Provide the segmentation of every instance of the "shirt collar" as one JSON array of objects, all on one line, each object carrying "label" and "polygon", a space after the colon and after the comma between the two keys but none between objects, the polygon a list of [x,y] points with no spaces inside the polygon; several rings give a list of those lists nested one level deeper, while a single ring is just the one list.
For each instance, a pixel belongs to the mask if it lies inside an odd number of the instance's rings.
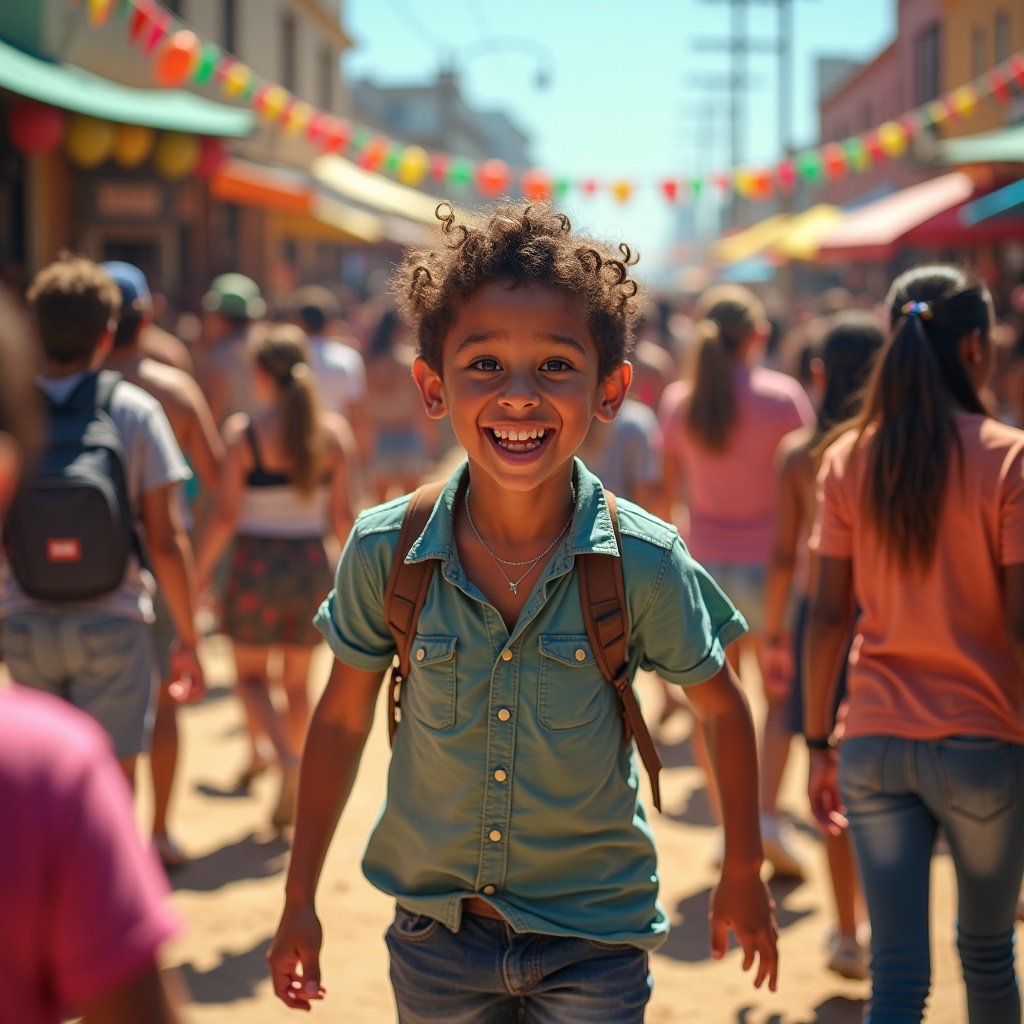
[{"label": "shirt collar", "polygon": [[[619,555],[610,513],[600,480],[590,472],[579,458],[575,458],[576,502],[571,533],[568,539],[568,555],[592,553]],[[453,527],[455,503],[468,473],[468,462],[463,462],[448,480],[423,531],[410,548],[406,561],[415,562],[433,558],[445,561],[451,558],[454,548],[454,534]]]}]

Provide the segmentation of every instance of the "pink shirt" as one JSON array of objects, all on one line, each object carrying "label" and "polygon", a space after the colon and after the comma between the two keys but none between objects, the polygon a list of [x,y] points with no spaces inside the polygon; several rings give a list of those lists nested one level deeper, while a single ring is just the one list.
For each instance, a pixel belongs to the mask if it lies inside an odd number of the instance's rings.
[{"label": "pink shirt", "polygon": [[825,454],[819,476],[819,512],[810,545],[822,555],[852,560],[853,585],[860,612],[848,668],[849,709],[846,736],[888,735],[925,740],[960,734],[986,736],[1017,743],[1024,742],[1024,680],[1012,657],[1006,635],[1000,567],[1024,563],[1024,432],[979,415],[962,413],[956,419],[963,446],[963,474],[954,460],[939,523],[935,560],[927,571],[909,571],[889,560],[860,511],[868,456],[865,444],[854,446],[854,432],[842,436]]},{"label": "pink shirt", "polygon": [[692,385],[682,380],[667,386],[659,407],[665,450],[675,457],[684,476],[690,516],[688,544],[699,562],[765,565],[772,547],[777,496],[775,459],[778,442],[791,430],[814,423],[814,411],[801,385],[792,377],[761,367],[736,366],[733,377],[738,415],[724,452],[710,452],[690,435],[683,422],[682,407]]},{"label": "pink shirt", "polygon": [[178,927],[167,905],[167,883],[156,861],[144,851],[137,834],[128,787],[101,730],[91,719],[51,696],[13,686],[0,686],[0,994],[0,1018],[21,1024],[52,1024],[126,981],[151,961],[157,949]]}]

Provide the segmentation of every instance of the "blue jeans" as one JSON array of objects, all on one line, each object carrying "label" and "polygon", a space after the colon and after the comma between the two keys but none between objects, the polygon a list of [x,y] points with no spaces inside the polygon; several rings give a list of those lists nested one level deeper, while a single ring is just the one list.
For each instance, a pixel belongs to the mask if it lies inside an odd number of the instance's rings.
[{"label": "blue jeans", "polygon": [[391,960],[390,974],[401,1024],[580,1024],[640,1024],[652,987],[646,951],[627,945],[610,945],[579,938],[517,933],[504,922],[464,913],[460,930],[454,934],[436,920],[398,908],[385,937]]},{"label": "blue jeans", "polygon": [[873,991],[865,1024],[902,1024],[921,1021],[930,983],[929,918],[929,869],[933,848],[940,826],[950,847],[958,887],[957,942],[966,987],[969,1024],[1020,1024],[1021,1003],[1014,962],[1014,917],[1024,862],[1024,747],[984,737],[957,736],[935,741],[913,741],[885,735],[847,739],[841,746],[839,776],[865,892],[872,931]]}]

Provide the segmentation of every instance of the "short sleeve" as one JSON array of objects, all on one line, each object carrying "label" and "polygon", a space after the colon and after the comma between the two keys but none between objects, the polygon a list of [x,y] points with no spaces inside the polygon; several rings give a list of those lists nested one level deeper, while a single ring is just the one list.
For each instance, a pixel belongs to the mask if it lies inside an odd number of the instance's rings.
[{"label": "short sleeve", "polygon": [[169,483],[180,482],[189,478],[191,474],[165,413],[161,407],[149,410],[147,417],[147,429],[143,432],[146,448],[142,462],[141,495]]},{"label": "short sleeve", "polygon": [[52,888],[51,977],[62,1005],[77,1010],[128,981],[153,961],[160,946],[178,930],[178,920],[169,908],[167,883],[152,854],[143,849],[138,836],[129,793],[115,761],[105,750],[96,749],[91,759],[83,762],[79,785],[66,791],[61,848],[57,853]]},{"label": "short sleeve", "polygon": [[642,414],[638,415],[636,423],[630,425],[630,442],[628,446],[629,471],[634,482],[642,484],[654,484],[660,481],[662,476],[661,453],[662,448],[660,427],[654,412],[643,406]]},{"label": "short sleeve", "polygon": [[651,595],[650,602],[633,627],[633,643],[640,651],[639,666],[644,669],[655,672],[666,681],[684,686],[698,684],[713,677],[725,663],[725,647],[748,631],[746,621],[702,566],[693,559],[679,537],[667,552],[660,582]]},{"label": "short sleeve", "polygon": [[390,665],[395,649],[394,641],[387,627],[384,612],[384,595],[393,547],[382,534],[361,536],[357,528],[352,531],[341,555],[335,577],[335,585],[321,605],[314,619],[314,623],[338,659],[356,668],[371,671],[386,669]]},{"label": "short sleeve", "polygon": [[826,451],[817,478],[817,504],[815,520],[808,543],[810,549],[822,556],[847,559],[852,557],[852,520],[847,475],[842,456],[850,451],[850,446],[838,442]]},{"label": "short sleeve", "polygon": [[1018,447],[1009,461],[1008,470],[1004,476],[1000,507],[1000,564],[1006,566],[1024,563],[1024,448]]}]

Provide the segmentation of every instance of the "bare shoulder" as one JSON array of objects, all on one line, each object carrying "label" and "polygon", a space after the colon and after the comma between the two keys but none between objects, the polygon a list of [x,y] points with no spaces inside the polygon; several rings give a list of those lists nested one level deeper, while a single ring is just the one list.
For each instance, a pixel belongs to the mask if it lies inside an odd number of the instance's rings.
[{"label": "bare shoulder", "polygon": [[231,447],[235,447],[244,442],[246,433],[250,426],[250,417],[244,413],[235,413],[225,420],[222,431],[225,444]]},{"label": "bare shoulder", "polygon": [[205,400],[195,379],[185,371],[152,358],[147,357],[140,362],[138,370],[141,384],[162,403],[172,403],[183,411],[195,412]]},{"label": "bare shoulder", "polygon": [[813,465],[813,453],[816,443],[816,431],[814,427],[808,426],[802,426],[786,434],[779,443],[777,454],[777,459],[780,469],[783,473],[792,472],[809,467]]},{"label": "bare shoulder", "polygon": [[332,456],[344,456],[355,450],[355,437],[349,421],[344,417],[335,413],[325,413],[323,417],[324,431],[328,453]]}]

